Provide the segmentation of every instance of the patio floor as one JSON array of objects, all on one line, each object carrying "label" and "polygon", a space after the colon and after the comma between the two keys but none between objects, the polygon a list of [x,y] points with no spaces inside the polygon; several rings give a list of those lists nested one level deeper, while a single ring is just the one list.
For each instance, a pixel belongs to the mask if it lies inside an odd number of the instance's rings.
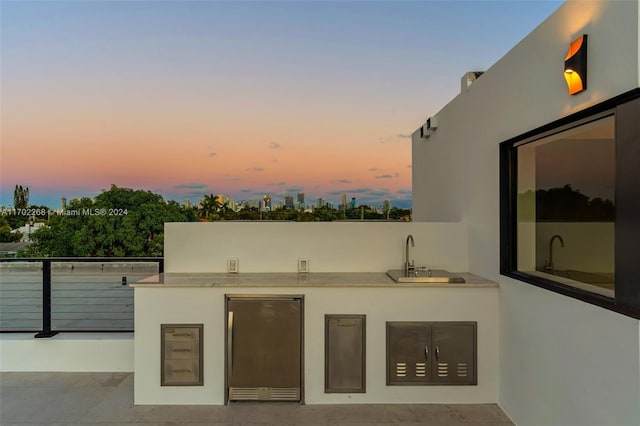
[{"label": "patio floor", "polygon": [[2,426],[23,425],[185,425],[306,425],[354,426],[358,425],[455,426],[501,426],[514,425],[496,404],[378,404],[356,405],[302,405],[295,403],[255,403],[251,402],[233,403],[228,406],[133,406],[133,373],[0,373],[0,422]]}]

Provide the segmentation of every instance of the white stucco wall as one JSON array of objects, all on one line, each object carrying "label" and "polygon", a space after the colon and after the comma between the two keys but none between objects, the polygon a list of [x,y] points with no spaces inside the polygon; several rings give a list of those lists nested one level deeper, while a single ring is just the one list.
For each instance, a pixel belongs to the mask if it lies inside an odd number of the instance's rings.
[{"label": "white stucco wall", "polygon": [[640,424],[640,399],[639,324],[637,320],[520,282],[505,278],[501,281],[500,308],[501,325],[500,334],[500,387],[499,404],[518,426],[566,425],[571,426],[612,426],[616,425],[633,426]]},{"label": "white stucco wall", "polygon": [[0,372],[39,372],[46,371],[69,372],[133,372],[134,342],[133,333],[61,333],[53,337],[34,339],[34,333],[10,333],[0,335]]},{"label": "white stucco wall", "polygon": [[[638,0],[607,2],[573,1],[565,4],[477,80],[468,91],[455,98],[437,114],[439,127],[428,140],[420,139],[417,131],[413,136],[413,218],[418,221],[465,221],[469,230],[469,266],[471,272],[498,281],[501,286],[501,333],[500,404],[517,425],[640,425],[640,352],[638,348],[639,321],[556,294],[499,276],[499,143],[523,133],[638,87],[639,83],[638,49],[640,42],[638,33],[639,11]],[[583,33],[589,34],[588,90],[576,96],[568,96],[562,73],[563,61],[571,41]]]},{"label": "white stucco wall", "polygon": [[415,247],[411,248],[412,257],[419,266],[463,272],[468,268],[467,226],[460,223],[349,222],[224,222],[205,223],[169,223],[165,225],[165,272],[227,272],[227,258],[232,257],[239,258],[240,272],[298,272],[298,259],[303,258],[309,259],[309,272],[383,272],[389,269],[401,269],[404,261],[406,235],[414,235]]}]

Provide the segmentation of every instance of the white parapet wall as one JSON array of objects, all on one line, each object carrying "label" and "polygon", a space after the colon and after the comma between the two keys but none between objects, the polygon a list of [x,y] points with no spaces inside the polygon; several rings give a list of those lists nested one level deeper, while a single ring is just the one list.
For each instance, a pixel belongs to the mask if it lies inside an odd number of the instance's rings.
[{"label": "white parapet wall", "polygon": [[165,272],[226,272],[228,258],[239,258],[239,272],[298,272],[298,258],[309,259],[309,272],[380,272],[403,267],[406,237],[412,233],[416,245],[410,249],[416,265],[462,272],[468,270],[467,226],[461,223],[351,222],[219,222],[206,223],[169,223],[165,225]]},{"label": "white parapet wall", "polygon": [[42,372],[46,371],[67,372],[132,372],[134,364],[134,344],[133,333],[62,333],[49,338],[34,338],[34,333],[9,333],[0,335],[0,372]]}]

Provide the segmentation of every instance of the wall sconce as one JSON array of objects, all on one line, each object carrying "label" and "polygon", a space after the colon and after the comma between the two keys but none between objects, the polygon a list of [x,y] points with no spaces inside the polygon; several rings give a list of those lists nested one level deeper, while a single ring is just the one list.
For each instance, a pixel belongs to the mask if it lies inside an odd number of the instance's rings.
[{"label": "wall sconce", "polygon": [[435,117],[429,117],[426,122],[421,128],[421,137],[422,139],[426,139],[430,137],[434,132],[437,129],[438,125],[437,117],[433,116]]},{"label": "wall sconce", "polygon": [[564,62],[564,76],[567,83],[569,94],[574,95],[586,89],[587,85],[587,34],[581,36],[570,44],[569,50]]}]

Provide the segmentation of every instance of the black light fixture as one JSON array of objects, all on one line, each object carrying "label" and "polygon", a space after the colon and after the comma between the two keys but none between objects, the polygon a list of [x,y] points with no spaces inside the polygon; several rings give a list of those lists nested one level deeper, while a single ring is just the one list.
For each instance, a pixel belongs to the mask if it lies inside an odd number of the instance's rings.
[{"label": "black light fixture", "polygon": [[569,50],[564,62],[564,76],[567,83],[569,94],[574,95],[586,89],[587,85],[587,35],[584,34],[570,44]]}]

